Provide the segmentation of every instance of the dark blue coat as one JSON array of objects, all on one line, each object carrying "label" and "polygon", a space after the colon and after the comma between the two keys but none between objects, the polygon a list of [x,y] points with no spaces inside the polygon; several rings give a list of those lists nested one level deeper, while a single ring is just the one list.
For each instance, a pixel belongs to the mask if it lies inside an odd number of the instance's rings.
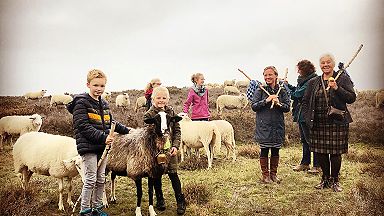
[{"label": "dark blue coat", "polygon": [[[266,102],[266,98],[269,96],[259,87],[255,92],[252,104],[252,110],[256,112],[256,127],[255,138],[257,142],[262,143],[277,143],[279,144],[284,142],[285,135],[285,131],[284,112],[290,112],[290,100],[286,91],[284,88],[280,91],[279,96],[279,100],[282,106],[275,105],[274,108],[270,109],[272,102]],[[273,89],[267,85],[265,88],[270,94],[276,94],[280,86],[276,85],[277,86]]]},{"label": "dark blue coat", "polygon": [[[94,99],[88,94],[84,93],[75,96],[73,100],[67,107],[68,111],[73,115],[73,124],[74,130],[78,153],[81,155],[88,153],[102,154],[106,146],[105,142],[108,135],[112,120],[112,116],[110,112],[108,103],[100,97],[98,101]],[[122,134],[127,134],[129,131],[129,129],[120,123],[116,122],[115,132]]]}]

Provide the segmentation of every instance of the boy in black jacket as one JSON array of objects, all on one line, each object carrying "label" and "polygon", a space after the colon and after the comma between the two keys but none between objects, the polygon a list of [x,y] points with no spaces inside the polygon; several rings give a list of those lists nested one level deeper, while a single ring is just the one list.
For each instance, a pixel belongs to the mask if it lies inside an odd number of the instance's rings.
[{"label": "boy in black jacket", "polygon": [[[80,215],[108,215],[101,210],[103,206],[102,201],[105,179],[105,170],[107,162],[107,158],[104,159],[99,167],[97,165],[106,146],[113,142],[113,136],[109,134],[112,118],[108,103],[100,97],[104,91],[107,79],[105,74],[101,70],[94,69],[88,72],[87,79],[87,86],[90,90],[89,93],[85,93],[75,96],[72,102],[68,105],[67,109],[73,116],[73,124],[78,152],[82,157],[84,165],[85,180],[82,191],[81,198],[81,208]],[[129,133],[129,129],[116,121],[116,126],[115,131],[121,134],[125,134]],[[95,198],[92,201],[92,209],[91,206],[91,197],[93,189]]]}]

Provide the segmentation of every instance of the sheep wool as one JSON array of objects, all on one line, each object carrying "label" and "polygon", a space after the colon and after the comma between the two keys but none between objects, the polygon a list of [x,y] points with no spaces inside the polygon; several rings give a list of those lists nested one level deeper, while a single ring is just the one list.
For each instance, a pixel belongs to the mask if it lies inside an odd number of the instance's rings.
[{"label": "sheep wool", "polygon": [[210,121],[215,124],[219,130],[221,135],[221,139],[222,145],[223,143],[227,150],[226,158],[227,157],[228,159],[229,155],[229,152],[231,152],[233,161],[237,160],[236,159],[236,145],[234,137],[234,131],[233,127],[228,121],[224,120],[212,120],[214,121]]},{"label": "sheep wool", "polygon": [[221,116],[223,108],[232,109],[243,109],[247,106],[248,102],[246,95],[243,93],[238,96],[228,95],[221,95],[217,98],[216,103],[216,107],[217,111]]}]

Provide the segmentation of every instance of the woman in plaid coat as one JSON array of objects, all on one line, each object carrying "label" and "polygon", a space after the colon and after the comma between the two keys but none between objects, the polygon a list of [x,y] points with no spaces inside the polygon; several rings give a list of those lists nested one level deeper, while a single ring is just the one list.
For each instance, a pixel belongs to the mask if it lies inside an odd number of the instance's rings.
[{"label": "woman in plaid coat", "polygon": [[[310,151],[317,153],[317,158],[323,172],[322,179],[319,185],[315,186],[318,189],[328,188],[331,187],[336,192],[342,191],[339,182],[339,174],[342,159],[341,154],[347,153],[348,149],[348,141],[349,125],[352,121],[351,115],[348,111],[346,104],[352,104],[356,99],[356,95],[354,91],[353,84],[350,78],[346,72],[342,73],[337,80],[329,79],[331,77],[335,78],[340,71],[334,72],[335,62],[334,57],[330,54],[326,54],[320,57],[320,67],[324,74],[311,79],[308,84],[307,90],[303,98],[303,116],[306,123],[310,129]],[[346,112],[341,120],[332,119],[327,114],[329,105]],[[330,89],[325,91],[328,99],[327,100],[324,91],[329,85]]]}]

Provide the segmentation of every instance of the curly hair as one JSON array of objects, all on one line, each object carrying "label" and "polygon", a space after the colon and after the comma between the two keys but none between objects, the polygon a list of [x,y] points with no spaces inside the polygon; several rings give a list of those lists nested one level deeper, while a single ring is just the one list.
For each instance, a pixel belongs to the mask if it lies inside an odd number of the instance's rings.
[{"label": "curly hair", "polygon": [[298,62],[297,65],[298,70],[302,71],[301,72],[301,75],[304,76],[304,77],[309,75],[315,72],[316,71],[315,67],[312,62],[311,62],[308,60],[302,60]]}]

